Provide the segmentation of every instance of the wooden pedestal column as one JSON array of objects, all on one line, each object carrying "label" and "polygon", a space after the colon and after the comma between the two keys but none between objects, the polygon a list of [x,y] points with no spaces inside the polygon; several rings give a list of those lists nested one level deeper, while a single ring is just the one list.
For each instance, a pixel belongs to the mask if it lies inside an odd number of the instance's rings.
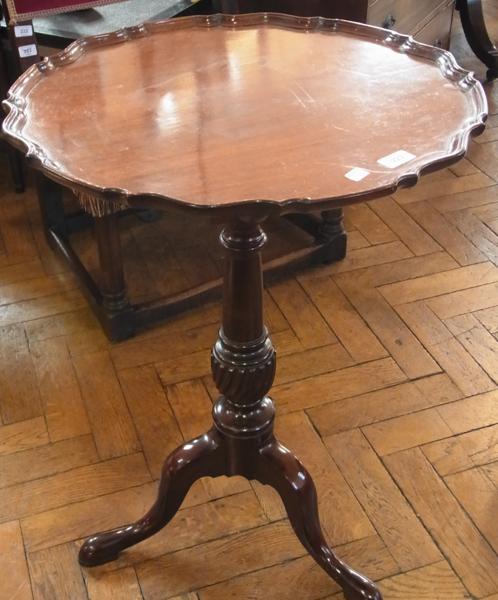
[{"label": "wooden pedestal column", "polygon": [[205,476],[238,475],[272,486],[280,494],[295,532],[306,549],[323,569],[341,586],[348,600],[382,600],[380,592],[371,581],[354,571],[338,558],[327,544],[320,526],[315,486],[309,474],[294,455],[277,441],[273,433],[275,411],[272,400],[267,396],[275,375],[276,355],[263,321],[261,250],[267,238],[258,223],[236,222],[225,228],[220,237],[226,256],[224,284],[223,323],[212,351],[212,374],[220,395],[213,409],[213,428],[205,434],[181,446],[168,457],[164,465],[157,500],[149,512],[137,522],[90,537],[82,546],[79,557],[82,565],[94,566],[116,559],[120,551],[149,537],[160,530],[173,518],[192,484],[198,479]]}]

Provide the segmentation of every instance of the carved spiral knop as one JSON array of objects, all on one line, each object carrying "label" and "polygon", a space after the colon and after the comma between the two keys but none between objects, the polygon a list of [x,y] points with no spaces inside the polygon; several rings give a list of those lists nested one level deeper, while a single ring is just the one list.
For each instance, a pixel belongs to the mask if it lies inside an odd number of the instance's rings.
[{"label": "carved spiral knop", "polygon": [[220,335],[212,350],[211,361],[213,378],[218,390],[234,405],[249,407],[262,400],[271,388],[275,376],[276,362],[275,351],[268,336],[266,330],[261,339],[251,344],[237,346],[225,339],[221,330]]}]

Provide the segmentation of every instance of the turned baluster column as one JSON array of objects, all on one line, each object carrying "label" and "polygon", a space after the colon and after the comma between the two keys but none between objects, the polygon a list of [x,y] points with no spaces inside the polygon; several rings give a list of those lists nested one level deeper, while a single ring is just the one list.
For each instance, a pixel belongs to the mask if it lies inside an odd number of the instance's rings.
[{"label": "turned baluster column", "polygon": [[232,474],[244,474],[250,477],[249,446],[259,447],[272,432],[274,413],[272,401],[266,396],[274,380],[276,360],[274,349],[263,321],[263,293],[261,251],[266,241],[266,236],[258,224],[237,222],[229,225],[221,232],[220,241],[225,249],[225,269],[222,326],[212,352],[212,370],[214,381],[221,395],[214,407],[214,421],[218,430],[227,436],[230,445],[228,470]]}]

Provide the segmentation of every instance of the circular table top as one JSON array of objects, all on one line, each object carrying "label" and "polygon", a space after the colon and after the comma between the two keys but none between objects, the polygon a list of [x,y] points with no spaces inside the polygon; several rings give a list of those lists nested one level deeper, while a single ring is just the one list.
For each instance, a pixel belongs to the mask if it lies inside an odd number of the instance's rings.
[{"label": "circular table top", "polygon": [[26,152],[33,164],[55,179],[110,206],[139,205],[151,199],[197,207],[260,206],[282,210],[314,208],[343,204],[393,192],[398,185],[414,184],[421,172],[448,165],[464,155],[470,134],[482,131],[487,109],[483,88],[470,74],[459,68],[450,53],[415,42],[409,37],[378,28],[338,20],[259,14],[255,15],[191,17],[161,22],[77,41],[65,51],[31,68],[14,85],[5,103],[8,113],[3,126],[6,136]]}]

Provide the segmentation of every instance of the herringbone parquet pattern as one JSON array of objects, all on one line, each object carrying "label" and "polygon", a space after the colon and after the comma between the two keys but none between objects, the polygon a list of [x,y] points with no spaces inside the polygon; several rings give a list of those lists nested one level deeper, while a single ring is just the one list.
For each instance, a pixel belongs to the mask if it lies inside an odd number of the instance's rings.
[{"label": "herringbone parquet pattern", "polygon": [[[492,115],[487,133],[473,143],[467,160],[391,197],[349,208],[345,214],[351,247],[344,262],[303,272],[266,290],[267,320],[280,356],[274,394],[279,411],[278,434],[308,466],[317,483],[323,522],[331,543],[346,560],[379,582],[387,600],[498,600],[498,114]],[[237,479],[204,480],[194,486],[177,518],[162,532],[105,567],[82,571],[76,560],[81,537],[138,518],[153,500],[163,458],[172,448],[207,428],[214,390],[209,377],[209,350],[217,329],[219,305],[206,306],[156,327],[123,344],[109,345],[70,275],[44,242],[33,192],[17,197],[3,183],[0,201],[0,546],[2,559],[1,600],[295,600],[338,599],[342,597],[294,538],[276,494],[265,487]],[[184,224],[169,218],[145,226],[133,217],[125,219],[123,237],[130,290],[137,298],[172,292],[218,273],[217,257],[199,244],[203,223]],[[96,265],[90,233],[79,237],[77,247],[91,267]],[[469,67],[477,66],[456,31],[456,47]],[[488,87],[491,113],[498,112],[496,86]],[[285,248],[286,235],[279,236],[275,247]]]}]

